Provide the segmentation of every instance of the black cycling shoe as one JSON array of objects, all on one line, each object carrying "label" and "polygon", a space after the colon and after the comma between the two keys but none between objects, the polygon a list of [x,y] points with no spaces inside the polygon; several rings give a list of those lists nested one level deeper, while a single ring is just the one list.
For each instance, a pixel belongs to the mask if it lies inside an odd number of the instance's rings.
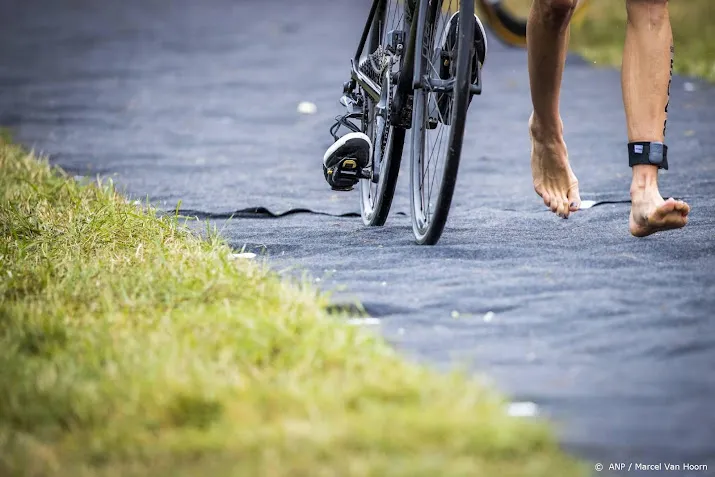
[{"label": "black cycling shoe", "polygon": [[[441,79],[446,80],[456,77],[456,66],[453,61],[456,56],[456,49],[458,36],[459,18],[459,12],[455,12],[448,20],[444,30],[444,34],[439,48],[436,52],[439,56],[440,69],[439,74]],[[474,39],[474,49],[475,53],[472,64],[472,72],[471,81],[473,84],[477,82],[478,67],[482,68],[486,58],[488,48],[486,32],[482,23],[478,17],[474,15],[475,20]],[[444,94],[437,94],[437,106],[441,115],[442,123],[449,125],[451,120],[450,95]]]},{"label": "black cycling shoe", "polygon": [[333,190],[340,191],[350,191],[364,174],[363,170],[368,166],[372,151],[371,142],[367,135],[359,132],[352,132],[341,137],[326,151],[323,161],[323,169],[326,180]]}]

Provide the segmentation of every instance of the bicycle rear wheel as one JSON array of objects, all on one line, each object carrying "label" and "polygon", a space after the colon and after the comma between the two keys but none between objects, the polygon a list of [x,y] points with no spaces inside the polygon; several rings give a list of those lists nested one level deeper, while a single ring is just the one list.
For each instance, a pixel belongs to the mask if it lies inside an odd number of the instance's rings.
[{"label": "bicycle rear wheel", "polygon": [[373,24],[366,50],[367,54],[361,61],[361,71],[371,77],[381,88],[381,97],[379,101],[375,101],[364,92],[364,119],[363,124],[364,132],[370,137],[373,147],[370,165],[372,169],[373,179],[360,179],[361,201],[361,213],[364,224],[371,226],[382,226],[386,222],[393,199],[398,176],[405,138],[405,129],[394,126],[390,120],[390,110],[394,92],[396,87],[392,79],[403,63],[402,52],[397,52],[388,47],[390,31],[405,29],[405,7],[401,0],[383,0],[379,6]]},{"label": "bicycle rear wheel", "polygon": [[[423,87],[414,91],[412,134],[411,179],[411,211],[413,230],[417,244],[432,245],[438,242],[447,220],[457,177],[472,81],[475,30],[474,4],[472,0],[434,0],[430,5],[423,32],[418,32],[424,39],[422,51],[415,54],[422,54],[422,69]],[[430,80],[453,82],[453,90],[439,93],[429,87]],[[447,30],[458,10],[458,31],[451,36]],[[441,48],[449,42],[449,48]]]}]

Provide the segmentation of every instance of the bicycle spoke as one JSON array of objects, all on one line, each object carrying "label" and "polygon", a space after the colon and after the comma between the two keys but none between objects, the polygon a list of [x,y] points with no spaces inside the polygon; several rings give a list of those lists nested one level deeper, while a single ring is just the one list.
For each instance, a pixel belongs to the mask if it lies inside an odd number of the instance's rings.
[{"label": "bicycle spoke", "polygon": [[[454,177],[456,173],[463,136],[466,111],[465,104],[455,104],[455,97],[463,98],[465,94],[464,76],[470,72],[464,54],[457,54],[467,41],[465,35],[454,35],[455,21],[459,21],[455,14],[461,9],[471,15],[471,7],[468,0],[447,0],[443,3],[438,0],[431,0],[425,30],[419,34],[423,35],[423,47],[419,53],[422,59],[422,88],[415,92],[413,134],[411,189],[413,229],[417,242],[421,244],[433,244],[438,241],[446,222],[455,184]],[[447,90],[440,88],[437,92],[430,86],[433,81],[454,85]]]},{"label": "bicycle spoke", "polygon": [[[432,161],[432,159],[434,156],[434,151],[437,146],[438,142],[440,145],[441,143],[440,139],[442,135],[442,131],[444,130],[442,126],[440,126],[440,132],[438,133],[436,138],[434,139],[432,147],[427,164],[425,166],[428,172],[426,173],[429,173],[429,166]],[[439,151],[438,149],[438,153],[439,155]]]},{"label": "bicycle spoke", "polygon": [[[428,190],[428,204],[430,204],[433,186],[434,185],[434,181],[438,174],[437,167],[438,166],[435,166],[435,170],[433,175],[432,176],[432,182],[430,183],[430,187]],[[437,161],[439,161],[439,157],[441,157],[441,153],[442,149],[443,141],[439,140],[439,146],[437,154]],[[444,131],[443,127],[440,132],[440,136],[442,131]]]},{"label": "bicycle spoke", "polygon": [[[437,131],[430,133],[426,130],[424,132],[427,137],[426,145],[429,152],[426,164],[422,161],[422,173],[419,181],[421,192],[422,208],[425,213],[425,219],[429,222],[432,202],[432,196],[436,179],[439,175],[439,164],[444,141],[445,119],[441,109],[437,105],[437,94],[433,91],[429,91],[427,98],[427,111],[430,116],[436,112],[437,119],[440,124]],[[440,74],[434,63],[435,58],[439,62],[439,58],[429,54],[434,49],[429,47],[437,40],[441,41],[447,26],[447,19],[452,15],[448,10],[446,15],[440,14],[436,22],[437,27],[430,30],[425,43],[428,47],[423,49],[421,53],[429,68],[428,77],[440,78]]]}]

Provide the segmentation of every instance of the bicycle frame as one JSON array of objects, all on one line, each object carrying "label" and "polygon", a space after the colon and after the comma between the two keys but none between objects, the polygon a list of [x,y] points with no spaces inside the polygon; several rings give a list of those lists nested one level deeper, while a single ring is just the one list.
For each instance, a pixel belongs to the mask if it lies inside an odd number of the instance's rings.
[{"label": "bicycle frame", "polygon": [[[424,31],[430,1],[426,0],[417,1],[418,10],[416,23],[413,17],[405,51],[405,57],[400,73],[394,97],[394,110],[400,111],[409,97],[409,91],[425,88],[435,92],[444,93],[451,92],[454,87],[454,79],[444,80],[419,75],[423,70],[423,54],[415,55],[416,51],[421,52],[424,47],[424,35],[417,35],[418,31]],[[377,85],[357,69],[372,27],[376,21],[376,16],[379,4],[387,0],[373,0],[369,15],[367,20],[355,55],[351,62],[351,74],[352,80],[361,86],[374,101],[379,101],[381,92],[381,86]],[[478,65],[477,82],[470,87],[470,94],[481,94],[481,69]],[[374,32],[380,31],[377,27]]]}]

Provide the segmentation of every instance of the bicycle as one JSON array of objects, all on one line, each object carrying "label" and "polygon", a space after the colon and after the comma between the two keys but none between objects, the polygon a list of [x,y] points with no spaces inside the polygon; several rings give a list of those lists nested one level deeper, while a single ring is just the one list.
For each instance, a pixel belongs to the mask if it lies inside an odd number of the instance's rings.
[{"label": "bicycle", "polygon": [[[481,62],[476,60],[474,1],[470,0],[373,0],[357,50],[351,62],[350,80],[344,83],[341,102],[347,109],[347,113],[337,118],[330,132],[337,141],[337,131],[342,125],[355,132],[365,133],[372,141],[371,157],[365,169],[344,171],[359,176],[362,220],[368,226],[383,226],[389,213],[395,190],[407,131],[411,130],[410,206],[413,231],[417,244],[433,245],[437,243],[443,231],[448,215],[456,182],[467,112],[472,96],[481,94]],[[447,45],[445,28],[455,22],[457,26],[453,44]],[[355,168],[355,161],[346,160],[342,167]],[[338,174],[344,172],[336,169],[327,172]]]},{"label": "bicycle", "polygon": [[[351,60],[350,79],[344,83],[340,101],[348,112],[338,117],[330,131],[337,143],[337,131],[341,126],[368,136],[372,145],[367,166],[360,169],[357,160],[345,159],[337,166],[323,171],[333,179],[344,177],[350,183],[359,178],[362,221],[369,226],[383,226],[387,220],[396,188],[407,130],[411,131],[410,213],[414,238],[419,245],[434,245],[439,241],[447,221],[456,183],[468,109],[474,96],[482,93],[481,73],[483,57],[479,61],[477,37],[481,39],[484,54],[486,50],[486,39],[481,23],[475,18],[475,0],[373,0],[355,56]],[[526,37],[526,21],[512,14],[500,0],[477,0],[476,4],[502,40],[514,45]],[[453,44],[444,43],[447,25],[452,25],[456,17],[458,33]],[[481,28],[480,36],[475,36],[475,28]]]}]

